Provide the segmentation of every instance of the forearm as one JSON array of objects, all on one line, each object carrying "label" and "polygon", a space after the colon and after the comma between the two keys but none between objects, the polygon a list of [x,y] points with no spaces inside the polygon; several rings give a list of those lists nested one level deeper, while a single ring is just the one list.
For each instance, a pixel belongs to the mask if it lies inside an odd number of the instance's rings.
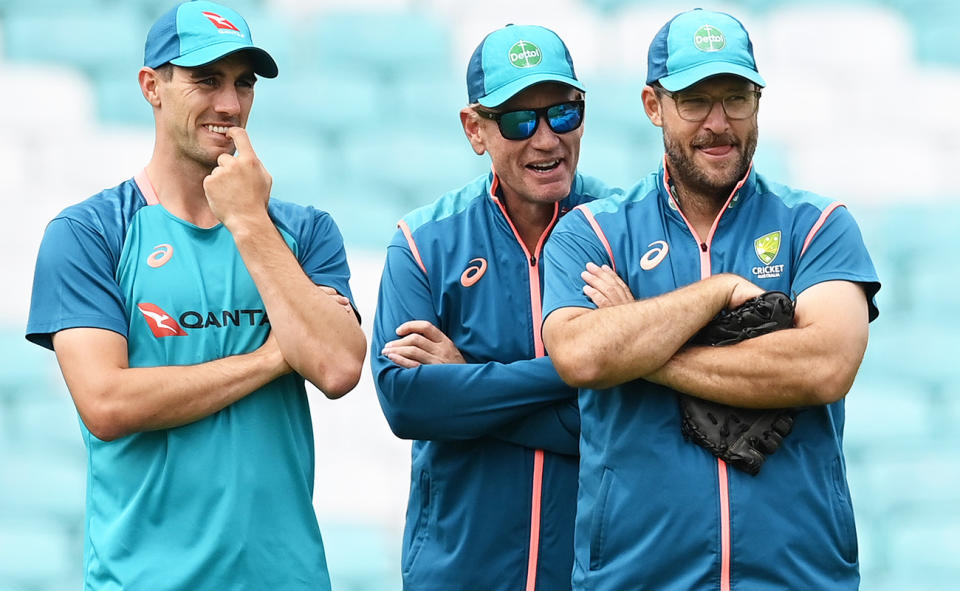
[{"label": "forearm", "polygon": [[573,397],[568,400],[556,402],[521,419],[503,426],[492,433],[493,438],[533,449],[543,449],[559,454],[575,456],[579,454],[579,435],[580,419],[574,390]]},{"label": "forearm", "polygon": [[231,228],[237,247],[264,302],[273,332],[285,358],[292,368],[314,384],[329,397],[338,397],[352,389],[358,381],[365,353],[366,342],[355,315],[346,311],[333,297],[322,292],[307,276],[265,212],[262,218],[235,225]]},{"label": "forearm", "polygon": [[691,347],[680,352],[659,370],[648,375],[646,379],[694,396],[742,407],[782,407],[829,404],[844,397],[851,387],[864,354],[868,338],[867,305],[861,289],[856,285],[844,282],[828,282],[810,288],[798,297],[795,328],[778,331],[750,339],[734,345],[718,347]]},{"label": "forearm", "polygon": [[219,411],[290,371],[277,349],[259,349],[251,353],[228,357],[196,365],[137,368],[128,367],[125,350],[120,351],[85,346],[78,331],[94,331],[98,329],[75,329],[54,335],[54,344],[64,377],[80,415],[90,432],[103,440],[111,440],[134,433],[176,427],[191,423]]},{"label": "forearm", "polygon": [[605,388],[640,378],[660,368],[702,327],[729,304],[732,291],[738,280],[728,275],[718,275],[661,296],[584,312],[569,319],[558,315],[569,309],[560,309],[550,315],[544,325],[544,341],[558,371],[567,383],[575,387]]},{"label": "forearm", "polygon": [[471,439],[491,435],[497,430],[537,412],[559,400],[570,399],[571,391],[562,381],[547,358],[519,361],[507,364],[493,362],[480,364],[446,364],[424,365],[414,368],[401,368],[381,356],[374,360],[374,373],[378,394],[387,420],[395,434],[401,438],[432,440]]}]

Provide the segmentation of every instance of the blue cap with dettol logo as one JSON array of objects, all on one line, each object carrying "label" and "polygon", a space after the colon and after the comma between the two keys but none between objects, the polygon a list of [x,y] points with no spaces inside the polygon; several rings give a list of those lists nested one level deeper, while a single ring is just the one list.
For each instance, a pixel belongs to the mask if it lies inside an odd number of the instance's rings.
[{"label": "blue cap with dettol logo", "polygon": [[466,76],[469,103],[478,103],[487,107],[496,107],[530,86],[545,82],[559,82],[584,91],[583,87],[577,79],[570,54],[565,44],[556,33],[543,27],[531,25],[508,25],[487,35],[475,50],[469,62]]},{"label": "blue cap with dettol logo", "polygon": [[658,81],[662,87],[671,92],[681,90],[711,76],[723,74],[731,74],[743,77],[762,87],[766,84],[758,72],[749,35],[740,21],[725,13],[694,9],[675,16],[662,27],[651,43],[648,54],[647,85]]},{"label": "blue cap with dettol logo", "polygon": [[212,2],[198,0],[179,4],[160,17],[150,29],[145,45],[144,65],[153,68],[169,63],[184,67],[195,67],[209,64],[226,56],[241,51],[247,51],[252,59],[255,71],[259,75],[269,78],[277,77],[278,69],[274,60],[265,50],[254,46],[249,27],[241,15],[232,9]]}]

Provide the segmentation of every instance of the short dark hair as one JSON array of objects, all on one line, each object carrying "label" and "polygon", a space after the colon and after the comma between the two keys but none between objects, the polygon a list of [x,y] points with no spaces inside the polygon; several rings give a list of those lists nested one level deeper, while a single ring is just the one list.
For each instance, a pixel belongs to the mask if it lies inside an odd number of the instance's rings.
[{"label": "short dark hair", "polygon": [[154,71],[158,73],[163,80],[168,82],[172,79],[173,75],[173,63],[167,62],[155,68],[154,67]]}]

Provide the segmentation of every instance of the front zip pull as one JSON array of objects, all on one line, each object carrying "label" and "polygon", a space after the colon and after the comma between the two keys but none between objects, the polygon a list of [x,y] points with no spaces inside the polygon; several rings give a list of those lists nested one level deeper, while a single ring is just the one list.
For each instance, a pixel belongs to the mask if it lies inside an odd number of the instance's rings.
[{"label": "front zip pull", "polygon": [[708,248],[707,244],[704,242],[703,241],[700,245],[700,247],[702,252],[707,252]]},{"label": "front zip pull", "polygon": [[535,256],[531,255],[529,261],[531,267],[536,266],[537,262],[537,260]]}]

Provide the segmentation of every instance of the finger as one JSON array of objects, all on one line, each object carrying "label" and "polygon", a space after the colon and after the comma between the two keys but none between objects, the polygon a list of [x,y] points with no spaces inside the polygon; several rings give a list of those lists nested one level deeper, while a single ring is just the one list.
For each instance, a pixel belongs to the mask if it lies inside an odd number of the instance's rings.
[{"label": "finger", "polygon": [[583,288],[584,294],[595,304],[601,308],[610,302],[604,297],[602,293],[596,289],[588,285]]},{"label": "finger", "polygon": [[339,293],[333,288],[328,286],[322,285],[318,285],[317,287],[322,291],[327,294],[330,295],[335,295]]},{"label": "finger", "polygon": [[438,341],[440,332],[434,325],[427,321],[419,320],[408,321],[400,325],[396,330],[397,336],[404,336],[416,333],[423,335],[431,340]]},{"label": "finger", "polygon": [[593,273],[589,271],[583,271],[581,274],[581,278],[589,285],[595,288],[599,289],[603,284],[603,278],[598,275]]},{"label": "finger", "polygon": [[592,262],[587,262],[586,266],[586,270],[591,273],[595,274],[599,272],[600,267],[594,263]]},{"label": "finger", "polygon": [[[227,166],[230,162],[234,160],[234,156],[226,153],[223,153],[218,156],[217,161],[218,167],[223,167]],[[219,170],[216,167],[211,173],[215,173]]]},{"label": "finger", "polygon": [[237,150],[237,157],[241,156],[250,155],[255,157],[256,155],[250,142],[249,137],[245,129],[241,127],[235,126],[227,129],[226,135],[232,139]]},{"label": "finger", "polygon": [[395,353],[385,353],[385,356],[393,362],[398,365],[405,368],[412,368],[420,366],[421,364],[415,361],[405,358],[402,356]]},{"label": "finger", "polygon": [[420,347],[412,346],[393,346],[384,349],[383,354],[387,356],[396,355],[406,359],[412,361],[422,364],[432,363],[436,362],[434,356]]},{"label": "finger", "polygon": [[392,348],[409,346],[424,349],[436,344],[417,333],[410,333],[401,338],[389,342],[384,345],[385,348],[389,347]]}]

